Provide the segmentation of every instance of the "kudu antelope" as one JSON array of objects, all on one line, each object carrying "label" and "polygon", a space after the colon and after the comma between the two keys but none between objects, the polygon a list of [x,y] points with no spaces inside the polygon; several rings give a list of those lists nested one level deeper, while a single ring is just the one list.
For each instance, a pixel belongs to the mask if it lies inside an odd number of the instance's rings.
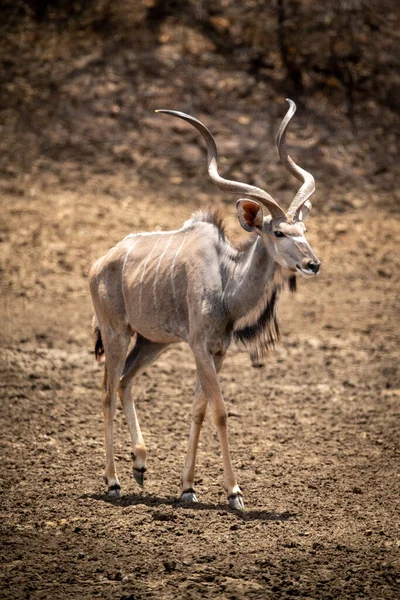
[{"label": "kudu antelope", "polygon": [[[313,176],[296,164],[287,152],[285,140],[287,126],[296,110],[295,102],[288,100],[289,108],[279,128],[277,142],[280,158],[287,170],[303,183],[286,213],[267,192],[254,186],[222,178],[217,171],[217,148],[212,134],[200,121],[186,114],[169,110],[156,111],[181,118],[194,126],[202,135],[207,145],[208,171],[211,178],[221,189],[245,196],[237,201],[238,220],[244,229],[253,234],[245,245],[238,248],[232,245],[225,236],[221,220],[216,212],[196,212],[179,230],[132,234],[127,236],[93,265],[89,278],[95,316],[96,356],[106,353],[102,400],[105,423],[105,442],[106,456],[105,479],[110,495],[120,496],[120,486],[115,467],[113,445],[113,421],[117,392],[123,405],[132,441],[133,474],[137,482],[142,486],[146,469],[146,449],[131,394],[133,377],[152,363],[173,343],[186,341],[194,354],[197,375],[187,455],[182,476],[182,501],[196,502],[194,479],[196,455],[200,431],[206,413],[207,403],[211,406],[219,436],[223,459],[224,481],[230,507],[243,510],[243,498],[232,467],[227,432],[227,411],[220,388],[218,374],[232,339],[252,344],[256,352],[265,350],[279,334],[275,310],[278,292],[286,280],[293,286],[296,272],[308,278],[317,275],[320,264],[304,236],[305,228],[303,222],[311,207],[308,197],[316,190]],[[134,345],[127,356],[131,336],[136,336]],[[265,206],[271,215],[263,216],[261,205]]]}]

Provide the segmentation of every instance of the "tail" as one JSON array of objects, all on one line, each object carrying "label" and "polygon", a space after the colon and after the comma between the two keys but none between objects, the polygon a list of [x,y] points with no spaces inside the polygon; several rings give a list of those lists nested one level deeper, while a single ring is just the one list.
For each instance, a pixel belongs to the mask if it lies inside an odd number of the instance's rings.
[{"label": "tail", "polygon": [[100,329],[96,315],[93,320],[93,331],[95,342],[95,347],[94,349],[96,360],[99,361],[101,360],[101,357],[104,353],[104,348]]}]

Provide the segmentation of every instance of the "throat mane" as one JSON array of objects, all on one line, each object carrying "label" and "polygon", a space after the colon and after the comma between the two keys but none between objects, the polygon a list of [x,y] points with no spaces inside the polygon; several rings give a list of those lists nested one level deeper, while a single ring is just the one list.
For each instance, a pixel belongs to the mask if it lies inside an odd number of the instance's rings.
[{"label": "throat mane", "polygon": [[277,306],[280,293],[287,283],[291,292],[294,292],[296,288],[296,277],[291,275],[289,279],[284,279],[281,269],[277,269],[273,279],[266,287],[263,295],[255,307],[246,315],[237,321],[234,326],[233,334],[235,341],[249,350],[253,366],[260,366],[262,360],[268,352],[274,349],[276,344],[280,338],[280,330],[277,315]]}]

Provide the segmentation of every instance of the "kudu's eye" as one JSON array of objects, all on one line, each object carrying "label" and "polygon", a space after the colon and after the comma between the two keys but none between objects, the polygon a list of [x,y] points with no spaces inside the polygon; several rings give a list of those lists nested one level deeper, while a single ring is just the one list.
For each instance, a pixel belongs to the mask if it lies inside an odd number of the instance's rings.
[{"label": "kudu's eye", "polygon": [[280,231],[274,231],[274,234],[275,236],[281,238],[286,236]]}]

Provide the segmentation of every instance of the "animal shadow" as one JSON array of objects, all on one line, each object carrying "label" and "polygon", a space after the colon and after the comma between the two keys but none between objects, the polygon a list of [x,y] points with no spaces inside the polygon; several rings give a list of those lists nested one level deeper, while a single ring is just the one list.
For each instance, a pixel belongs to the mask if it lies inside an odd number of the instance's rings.
[{"label": "animal shadow", "polygon": [[[117,508],[124,508],[130,506],[142,505],[155,508],[165,506],[170,506],[182,513],[189,511],[216,511],[220,513],[227,513],[232,515],[243,522],[250,521],[289,521],[297,517],[296,513],[292,513],[288,511],[280,512],[269,511],[262,509],[247,509],[242,512],[231,509],[228,505],[217,503],[207,503],[201,502],[188,504],[175,497],[164,497],[146,493],[136,494],[126,494],[119,498],[110,497],[105,492],[79,495],[80,500],[90,499],[106,503],[114,506]],[[153,517],[157,520],[157,516]]]}]

